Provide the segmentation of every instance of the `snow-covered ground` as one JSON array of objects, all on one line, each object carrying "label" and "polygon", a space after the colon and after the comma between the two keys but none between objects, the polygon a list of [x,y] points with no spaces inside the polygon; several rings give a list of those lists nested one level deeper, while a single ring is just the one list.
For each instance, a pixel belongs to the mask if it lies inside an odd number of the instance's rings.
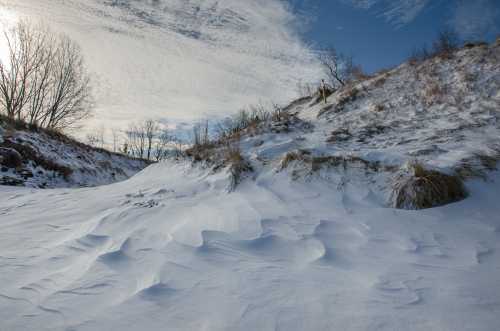
[{"label": "snow-covered ground", "polygon": [[[405,65],[333,94],[325,105],[306,98],[287,108],[293,119],[288,123],[265,123],[241,134],[241,152],[254,168],[234,190],[229,190],[233,181],[227,169],[215,171],[206,165],[178,159],[152,165],[127,181],[94,188],[42,190],[0,187],[0,329],[11,330],[409,330],[490,331],[500,328],[500,205],[500,173],[494,170],[500,129],[499,58],[500,44],[461,49],[450,60],[437,58],[415,65]],[[414,159],[431,169],[463,175],[468,196],[465,200],[440,207],[417,211],[395,210],[388,201],[392,180],[405,163]],[[288,153],[301,150],[308,157],[346,162],[317,162],[316,167],[298,159],[283,164]]]},{"label": "snow-covered ground", "polygon": [[234,193],[227,193],[228,177],[223,173],[216,175],[178,162],[152,165],[131,180],[108,186],[75,190],[63,189],[44,191],[15,188],[0,188],[0,324],[2,330],[349,330],[496,330],[500,324],[500,260],[499,173],[492,174],[492,182],[474,181],[467,184],[472,196],[460,203],[423,211],[400,211],[380,206],[369,190],[360,186],[348,186],[344,191],[325,181],[297,182],[284,173],[266,172],[241,184]]}]

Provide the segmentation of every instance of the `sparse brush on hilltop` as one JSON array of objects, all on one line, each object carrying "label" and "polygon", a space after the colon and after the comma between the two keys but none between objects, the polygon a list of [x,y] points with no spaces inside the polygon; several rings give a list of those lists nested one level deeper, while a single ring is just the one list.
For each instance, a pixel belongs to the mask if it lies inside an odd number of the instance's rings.
[{"label": "sparse brush on hilltop", "polygon": [[[321,91],[302,89],[313,95],[303,95],[285,107],[278,107],[268,110],[261,106],[250,108],[212,126],[215,130],[210,130],[207,122],[195,128],[193,145],[185,152],[192,160],[208,164],[215,170],[228,167],[233,173],[233,184],[241,182],[239,173],[269,167],[282,173],[290,172],[292,179],[304,178],[336,183],[338,188],[356,184],[373,189],[391,207],[405,209],[431,208],[462,200],[468,196],[463,180],[479,177],[496,168],[497,154],[492,146],[500,144],[495,137],[477,134],[479,129],[497,132],[498,128],[495,124],[500,118],[494,107],[500,104],[498,97],[498,45],[477,44],[461,47],[450,34],[443,32],[434,44],[431,52],[416,65],[411,60],[396,68],[384,70],[371,76],[341,78],[335,90],[330,90],[325,104]],[[435,158],[440,159],[440,166],[429,166]],[[418,163],[405,163],[418,158]]]}]

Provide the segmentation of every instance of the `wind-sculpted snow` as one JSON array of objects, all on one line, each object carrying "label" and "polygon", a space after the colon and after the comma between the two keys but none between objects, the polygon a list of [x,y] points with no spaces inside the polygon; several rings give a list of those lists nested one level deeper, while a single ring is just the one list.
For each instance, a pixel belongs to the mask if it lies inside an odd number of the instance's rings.
[{"label": "wind-sculpted snow", "polygon": [[490,177],[496,182],[468,182],[472,197],[460,203],[423,212],[396,211],[380,205],[365,186],[351,185],[348,190],[340,190],[323,181],[303,182],[291,181],[287,174],[264,171],[254,180],[244,181],[234,193],[227,194],[228,176],[180,163],[169,162],[152,166],[126,182],[100,187],[75,190],[34,191],[16,188],[0,188],[0,328],[7,330],[201,330],[402,330],[494,330],[500,323],[500,285],[497,279],[500,224],[496,199],[499,193],[497,172]]}]

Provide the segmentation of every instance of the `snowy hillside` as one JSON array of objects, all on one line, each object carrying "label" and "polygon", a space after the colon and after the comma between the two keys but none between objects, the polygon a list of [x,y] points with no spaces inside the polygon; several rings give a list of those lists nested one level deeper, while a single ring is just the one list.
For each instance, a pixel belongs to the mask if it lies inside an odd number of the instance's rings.
[{"label": "snowy hillside", "polygon": [[25,186],[39,188],[71,187],[92,186],[107,184],[127,179],[147,166],[148,162],[113,153],[85,145],[63,135],[42,130],[37,132],[28,130],[19,130],[6,122],[2,123],[0,118],[0,185]]},{"label": "snowy hillside", "polygon": [[[437,57],[422,63],[406,64],[330,95],[326,104],[314,96],[295,101],[275,118],[261,120],[238,132],[241,159],[249,163],[234,187],[234,168],[211,158],[226,147],[213,143],[194,156],[199,162],[183,159],[151,165],[129,180],[106,186],[76,189],[35,190],[26,188],[0,187],[0,330],[395,330],[465,330],[484,331],[497,330],[500,324],[500,208],[498,204],[500,174],[496,169],[500,131],[500,44],[466,47],[447,59]],[[467,195],[442,206],[421,210],[393,209],[392,193],[402,177],[418,176],[409,172],[409,162],[462,182]],[[433,176],[423,175],[420,180],[432,183]]]}]

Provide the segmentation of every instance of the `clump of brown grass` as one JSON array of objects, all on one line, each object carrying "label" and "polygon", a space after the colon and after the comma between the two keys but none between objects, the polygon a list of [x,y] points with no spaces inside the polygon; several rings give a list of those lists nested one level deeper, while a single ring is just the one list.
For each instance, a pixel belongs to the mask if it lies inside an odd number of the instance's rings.
[{"label": "clump of brown grass", "polygon": [[327,140],[328,143],[335,143],[340,142],[347,141],[352,138],[352,134],[350,133],[348,129],[339,129],[332,131],[329,138]]},{"label": "clump of brown grass", "polygon": [[353,169],[363,169],[366,171],[371,171],[376,172],[380,170],[380,166],[379,162],[372,162],[356,156],[331,155],[317,156],[313,156],[311,152],[306,150],[299,150],[297,151],[289,152],[282,158],[279,169],[280,171],[286,169],[294,162],[299,162],[306,167],[309,173],[313,173],[319,171],[323,168],[340,168],[344,170]]},{"label": "clump of brown grass", "polygon": [[294,162],[299,161],[306,163],[310,162],[310,152],[305,150],[297,150],[299,151],[294,151],[286,153],[284,157],[282,159],[280,163],[279,170],[283,170],[289,167],[290,164]]},{"label": "clump of brown grass", "polygon": [[446,92],[444,88],[441,87],[438,83],[439,82],[434,81],[429,84],[425,87],[423,100],[425,105],[427,106],[431,106],[435,104],[440,102],[444,96]]},{"label": "clump of brown grass", "polygon": [[371,109],[372,111],[377,112],[381,112],[385,110],[385,106],[382,104],[378,104],[374,105]]},{"label": "clump of brown grass", "polygon": [[229,189],[230,191],[234,191],[241,182],[244,174],[253,171],[253,169],[249,162],[245,159],[241,152],[240,148],[238,144],[230,144],[225,147],[224,165],[229,166],[229,169],[231,177],[231,181]]},{"label": "clump of brown grass", "polygon": [[498,164],[500,161],[500,146],[491,146],[489,153],[484,152],[480,152],[473,154],[473,155],[462,160],[459,165],[455,167],[455,173],[463,180],[475,178],[487,179],[487,173],[493,171],[498,170]]},{"label": "clump of brown grass", "polygon": [[457,176],[449,175],[433,170],[428,170],[421,164],[417,162],[413,162],[401,173],[397,177],[393,185],[391,200],[393,207],[400,209],[414,210],[425,209],[444,205],[462,200],[468,196],[461,179]]}]

